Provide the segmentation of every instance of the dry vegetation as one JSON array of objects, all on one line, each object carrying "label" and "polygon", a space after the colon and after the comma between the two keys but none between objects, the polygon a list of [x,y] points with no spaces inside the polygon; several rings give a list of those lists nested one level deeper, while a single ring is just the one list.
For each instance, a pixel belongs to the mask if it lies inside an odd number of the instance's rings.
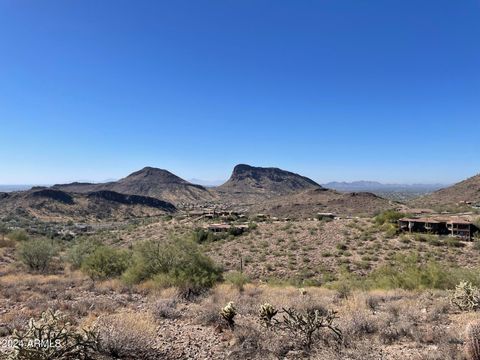
[{"label": "dry vegetation", "polygon": [[[0,359],[12,351],[8,341],[15,338],[15,331],[27,331],[29,318],[39,319],[46,310],[59,311],[72,327],[70,341],[78,341],[82,328],[94,334],[95,345],[87,349],[76,343],[76,350],[96,359],[429,359],[474,359],[479,341],[477,327],[480,294],[476,270],[478,254],[476,243],[465,243],[439,237],[398,235],[389,222],[382,224],[370,219],[348,219],[324,221],[261,222],[250,226],[250,230],[241,235],[227,235],[209,239],[197,246],[224,267],[223,280],[210,287],[216,276],[192,280],[188,272],[162,272],[161,263],[152,276],[145,276],[146,267],[138,268],[139,244],[146,239],[169,245],[167,239],[191,238],[201,224],[173,218],[157,218],[99,232],[74,242],[52,241],[52,252],[41,252],[51,257],[46,267],[32,268],[22,255],[29,240],[14,234],[6,236],[0,244]],[[163,248],[172,267],[184,263],[176,258],[178,248]],[[73,250],[96,254],[87,261],[72,257]],[[217,271],[199,255],[194,262],[211,273]],[[112,271],[91,273],[88,269],[99,269],[99,261]],[[448,267],[450,263],[471,267],[471,271]],[[451,292],[460,279],[472,282]],[[85,250],[81,242],[99,246]],[[190,242],[189,255],[198,248]],[[391,273],[392,269],[400,269],[401,276]],[[474,307],[458,306],[474,301]],[[18,356],[11,359],[38,359]],[[239,273],[241,258],[244,274]],[[69,359],[54,355],[50,359]],[[129,277],[129,272],[141,278]],[[196,290],[187,294],[186,288]]]}]

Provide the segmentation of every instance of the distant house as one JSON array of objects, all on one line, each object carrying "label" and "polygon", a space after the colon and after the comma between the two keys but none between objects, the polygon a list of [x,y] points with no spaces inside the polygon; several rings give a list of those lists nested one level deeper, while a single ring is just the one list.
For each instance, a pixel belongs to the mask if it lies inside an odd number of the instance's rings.
[{"label": "distant house", "polygon": [[473,222],[459,217],[450,217],[440,216],[438,217],[408,218],[401,218],[398,222],[400,230],[407,232],[430,233],[440,235],[449,235],[461,238],[465,240],[471,241],[474,234],[480,230]]}]

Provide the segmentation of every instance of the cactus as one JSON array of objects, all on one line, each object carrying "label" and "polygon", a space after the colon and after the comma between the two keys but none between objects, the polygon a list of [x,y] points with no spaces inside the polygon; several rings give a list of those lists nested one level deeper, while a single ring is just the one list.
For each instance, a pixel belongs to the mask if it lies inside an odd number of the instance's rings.
[{"label": "cactus", "polygon": [[233,302],[229,302],[220,312],[220,314],[222,317],[227,323],[232,331],[235,325],[235,321],[234,319],[237,314],[237,312]]},{"label": "cactus", "polygon": [[262,324],[268,328],[271,328],[273,324],[272,325],[272,320],[273,322],[275,316],[277,315],[278,311],[274,306],[268,303],[264,303],[266,304],[261,305],[259,313],[260,320]]},{"label": "cactus", "polygon": [[461,310],[464,311],[476,311],[480,309],[480,289],[473,285],[467,281],[462,281],[457,285],[455,289],[450,295],[450,302]]},{"label": "cactus", "polygon": [[476,321],[468,324],[466,330],[465,348],[466,354],[468,360],[480,360],[480,321]]},{"label": "cactus", "polygon": [[92,331],[87,330],[79,331],[69,323],[64,315],[57,311],[48,310],[43,312],[40,319],[30,319],[27,329],[22,332],[14,330],[12,337],[16,344],[12,352],[9,356],[9,360],[25,360],[48,359],[64,360],[73,359],[89,359],[97,350],[98,339],[97,334]]},{"label": "cactus", "polygon": [[293,335],[301,338],[304,345],[307,350],[310,350],[314,340],[316,333],[323,329],[331,331],[338,341],[342,341],[342,331],[335,325],[335,321],[337,318],[335,311],[322,311],[318,309],[309,309],[303,312],[300,312],[292,308],[283,308],[283,321],[281,325],[283,329],[289,331]]}]

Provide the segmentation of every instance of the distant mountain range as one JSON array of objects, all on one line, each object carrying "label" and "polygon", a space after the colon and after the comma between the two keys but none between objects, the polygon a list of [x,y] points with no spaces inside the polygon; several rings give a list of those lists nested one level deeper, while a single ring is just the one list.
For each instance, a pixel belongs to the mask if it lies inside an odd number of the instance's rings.
[{"label": "distant mountain range", "polygon": [[427,193],[432,192],[446,187],[449,185],[441,184],[386,184],[374,181],[356,181],[352,182],[330,182],[322,185],[325,187],[333,190],[349,192],[354,191],[381,192],[404,192]]},{"label": "distant mountain range", "polygon": [[34,186],[30,185],[0,185],[0,192],[8,192],[19,191],[23,191],[31,189]]},{"label": "distant mountain range", "polygon": [[193,205],[203,207],[217,206],[249,212],[263,213],[287,217],[314,217],[316,213],[333,211],[344,215],[371,214],[396,205],[392,202],[370,193],[342,193],[325,188],[307,177],[277,168],[256,167],[244,164],[240,164],[234,167],[231,177],[222,185],[208,188],[185,180],[164,169],[146,167],[117,181],[101,183],[78,182],[54,185],[50,187],[35,187],[28,191],[10,192],[0,192],[0,209],[8,213],[22,211],[34,217],[55,218],[59,216],[71,219],[78,219],[82,217],[101,218],[121,218],[127,216],[139,216],[173,212]]}]

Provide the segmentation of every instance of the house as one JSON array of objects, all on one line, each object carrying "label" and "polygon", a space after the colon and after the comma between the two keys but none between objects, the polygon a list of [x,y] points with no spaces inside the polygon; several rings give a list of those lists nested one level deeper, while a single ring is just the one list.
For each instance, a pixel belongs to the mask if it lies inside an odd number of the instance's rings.
[{"label": "house", "polygon": [[471,241],[475,233],[480,230],[473,222],[464,218],[453,216],[449,217],[445,216],[439,216],[437,217],[405,218],[399,219],[398,223],[400,230],[407,232],[430,233],[440,235],[448,235],[458,237],[466,240]]}]

